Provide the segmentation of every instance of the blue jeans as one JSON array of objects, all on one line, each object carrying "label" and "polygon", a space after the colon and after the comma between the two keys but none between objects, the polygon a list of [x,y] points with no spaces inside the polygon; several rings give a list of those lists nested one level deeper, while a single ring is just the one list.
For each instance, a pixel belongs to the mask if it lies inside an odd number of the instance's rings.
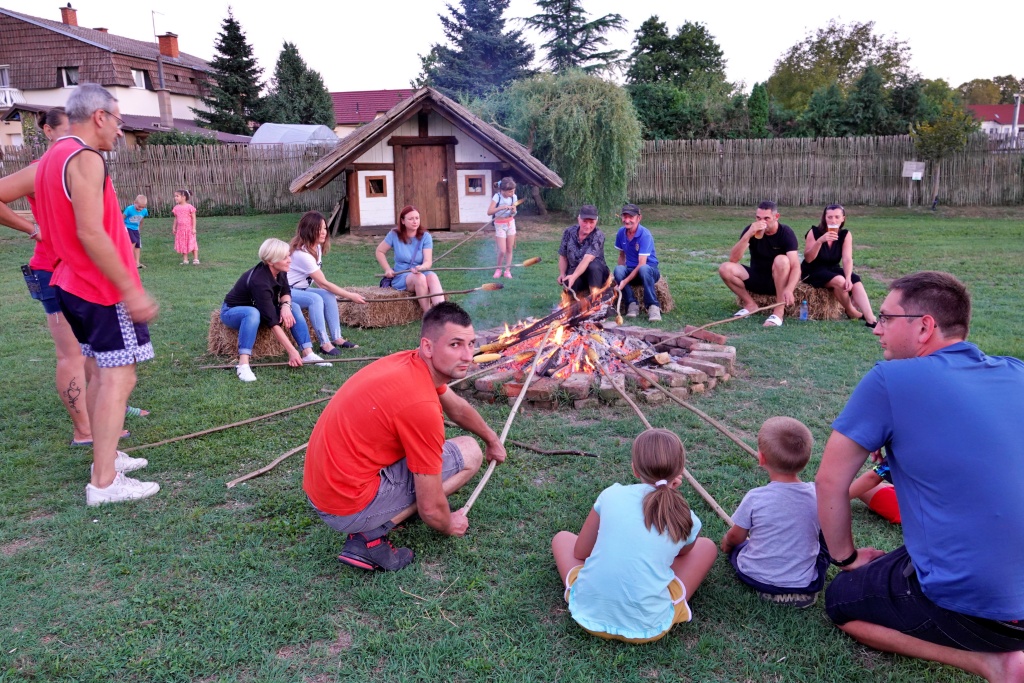
[{"label": "blue jeans", "polygon": [[291,293],[293,302],[298,304],[300,308],[308,310],[309,315],[312,326],[320,342],[321,347],[342,338],[337,297],[332,293],[320,288],[310,287],[306,289],[292,288]]},{"label": "blue jeans", "polygon": [[[645,308],[660,305],[655,290],[655,284],[660,278],[660,272],[656,266],[642,265],[636,275],[622,291],[624,302],[628,305],[636,302],[631,286],[638,278],[643,286]],[[614,269],[614,279],[617,284],[628,276],[632,270],[626,266],[620,265]]]},{"label": "blue jeans", "polygon": [[[230,307],[223,302],[220,314],[221,321],[230,328],[238,331],[238,355],[251,355],[261,321],[259,310],[251,306],[240,306]],[[291,328],[291,334],[302,350],[311,349],[312,345],[308,329],[300,307],[292,300],[291,309],[296,324]]]}]

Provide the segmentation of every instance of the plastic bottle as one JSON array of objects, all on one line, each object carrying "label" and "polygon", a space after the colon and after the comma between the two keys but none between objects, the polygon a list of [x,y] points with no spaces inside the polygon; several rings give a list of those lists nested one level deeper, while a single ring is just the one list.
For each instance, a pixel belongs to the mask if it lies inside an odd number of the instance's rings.
[{"label": "plastic bottle", "polygon": [[806,300],[803,300],[800,308],[799,319],[802,321],[808,321],[808,304]]}]

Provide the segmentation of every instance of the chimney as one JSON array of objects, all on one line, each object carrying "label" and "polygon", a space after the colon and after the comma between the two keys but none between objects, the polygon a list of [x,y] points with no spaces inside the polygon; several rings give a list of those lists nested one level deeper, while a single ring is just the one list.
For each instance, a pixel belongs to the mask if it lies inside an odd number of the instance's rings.
[{"label": "chimney", "polygon": [[77,15],[77,11],[72,7],[70,1],[66,7],[60,7],[61,15],[61,19],[63,24],[71,26],[78,26]]},{"label": "chimney", "polygon": [[179,57],[178,38],[177,34],[169,32],[168,33],[158,36],[159,44],[159,51],[162,56],[176,59]]},{"label": "chimney", "polygon": [[160,118],[160,128],[169,130],[174,128],[171,98],[169,89],[163,88],[159,88],[155,91],[157,92]]},{"label": "chimney", "polygon": [[104,27],[97,27],[92,30],[94,30],[103,33],[108,33],[108,28]]}]

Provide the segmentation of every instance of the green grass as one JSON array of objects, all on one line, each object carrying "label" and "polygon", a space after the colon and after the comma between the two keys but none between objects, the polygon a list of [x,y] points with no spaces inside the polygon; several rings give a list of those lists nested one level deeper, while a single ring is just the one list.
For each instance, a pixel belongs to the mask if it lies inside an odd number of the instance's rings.
[{"label": "green grass", "polygon": [[[549,448],[572,447],[600,453],[600,459],[538,455],[513,449],[474,508],[467,538],[442,538],[418,522],[393,535],[418,553],[414,566],[395,574],[363,574],[337,564],[342,539],[314,518],[301,490],[302,458],[296,455],[268,475],[228,491],[223,484],[305,441],[320,411],[309,408],[256,424],[141,452],[151,462],[144,474],[164,487],[155,498],[133,504],[86,509],[83,494],[91,452],[67,446],[72,430],[52,388],[54,353],[39,305],[28,298],[17,267],[29,258],[29,241],[6,232],[0,240],[0,276],[3,286],[2,366],[0,495],[0,681],[554,681],[742,681],[967,680],[949,669],[860,648],[829,624],[821,606],[799,612],[764,604],[735,580],[722,558],[692,601],[695,619],[652,646],[631,646],[598,640],[580,630],[567,614],[549,550],[550,537],[559,529],[578,529],[599,491],[614,481],[629,482],[628,448],[642,425],[628,410],[596,409],[573,413],[524,412],[517,417],[509,437]],[[321,387],[337,387],[356,368],[257,369],[259,382],[243,386],[230,371],[203,370],[207,318],[268,236],[290,237],[297,215],[200,219],[201,267],[178,266],[167,219],[144,224],[144,282],[162,306],[151,328],[158,358],[141,366],[132,404],[153,410],[149,417],[130,419],[131,446],[232,422],[323,396]],[[877,310],[889,279],[923,268],[950,270],[970,285],[976,307],[971,338],[989,353],[1024,356],[1024,328],[1015,289],[1024,257],[1024,227],[1011,210],[942,213],[854,208],[850,224],[859,246],[854,258]],[[818,441],[807,477],[812,477],[832,420],[863,373],[880,357],[878,344],[859,322],[789,322],[781,329],[763,330],[756,319],[719,327],[739,350],[736,378],[694,402],[750,441],[766,417],[787,413],[807,423]],[[661,324],[665,330],[720,319],[736,309],[715,271],[752,210],[651,206],[646,217],[678,306]],[[504,291],[462,297],[480,329],[547,311],[556,297],[554,263],[563,216],[549,221],[522,219],[516,261],[540,254],[546,262],[520,272]],[[725,508],[733,510],[746,490],[766,481],[750,457],[690,413],[668,406],[646,410],[653,424],[678,430],[687,446],[691,471]],[[375,282],[374,238],[343,237],[324,260],[331,280],[355,286]],[[370,356],[414,347],[418,329],[410,327],[347,333]],[[858,504],[853,507],[857,541],[890,550],[901,543],[901,534]],[[447,265],[485,265],[491,262],[491,241],[479,238],[452,254]],[[720,539],[725,526],[695,495],[687,495],[712,539]],[[489,272],[445,274],[448,289],[469,288],[487,280]],[[498,430],[508,415],[507,405],[484,405],[480,412]],[[802,237],[814,211],[782,216]],[[444,236],[434,250],[439,254],[461,236]]]}]

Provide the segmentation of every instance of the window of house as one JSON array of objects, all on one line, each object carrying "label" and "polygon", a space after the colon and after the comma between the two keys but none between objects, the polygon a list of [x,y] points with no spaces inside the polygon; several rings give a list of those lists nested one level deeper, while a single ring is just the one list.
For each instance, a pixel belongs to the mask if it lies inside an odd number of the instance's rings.
[{"label": "window of house", "polygon": [[9,72],[9,65],[0,65],[0,88],[6,88],[10,87]]},{"label": "window of house", "polygon": [[131,69],[131,73],[133,82],[133,87],[140,88],[146,88],[146,74],[143,70],[135,69]]},{"label": "window of house", "polygon": [[486,177],[483,175],[467,175],[465,178],[465,194],[468,196],[481,196],[485,194],[485,183]]},{"label": "window of house", "polygon": [[387,180],[386,176],[366,176],[366,194],[367,198],[380,197],[387,197]]},{"label": "window of house", "polygon": [[79,72],[78,67],[62,67],[60,71],[62,79],[63,87],[76,87],[78,84],[78,80]]}]

